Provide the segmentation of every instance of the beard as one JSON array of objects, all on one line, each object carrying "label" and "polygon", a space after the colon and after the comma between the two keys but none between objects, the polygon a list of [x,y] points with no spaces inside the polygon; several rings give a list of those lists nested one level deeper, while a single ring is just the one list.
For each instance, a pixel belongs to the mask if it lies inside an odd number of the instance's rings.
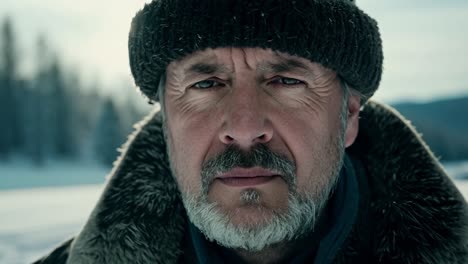
[{"label": "beard", "polygon": [[[214,241],[227,248],[242,249],[253,252],[262,250],[269,246],[282,242],[290,241],[301,238],[312,231],[336,184],[343,163],[344,147],[343,133],[339,133],[339,136],[331,137],[322,149],[314,158],[318,159],[319,168],[315,171],[312,180],[299,191],[295,175],[296,167],[294,163],[283,156],[273,152],[265,145],[261,144],[255,145],[247,153],[235,145],[228,146],[225,151],[204,163],[201,170],[201,189],[196,193],[193,189],[178,182],[181,191],[182,201],[190,220],[205,236],[209,241]],[[262,206],[260,193],[254,189],[247,189],[241,192],[240,199],[244,205],[250,206],[263,216],[262,220],[253,220],[246,217],[245,221],[236,224],[231,220],[236,212],[226,211],[215,201],[209,201],[208,196],[209,189],[216,176],[237,167],[250,168],[257,166],[270,170],[281,176],[288,186],[288,200],[287,209],[279,210]],[[171,168],[177,181],[177,169],[170,157]]]}]

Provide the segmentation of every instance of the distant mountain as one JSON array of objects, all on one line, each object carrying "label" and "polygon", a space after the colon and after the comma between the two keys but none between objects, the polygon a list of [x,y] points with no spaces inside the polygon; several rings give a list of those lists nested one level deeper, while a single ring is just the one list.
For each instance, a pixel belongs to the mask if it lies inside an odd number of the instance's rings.
[{"label": "distant mountain", "polygon": [[422,103],[398,103],[391,105],[394,107],[408,119],[409,119],[432,149],[438,157],[445,161],[452,160],[468,160],[468,95],[461,97]]}]

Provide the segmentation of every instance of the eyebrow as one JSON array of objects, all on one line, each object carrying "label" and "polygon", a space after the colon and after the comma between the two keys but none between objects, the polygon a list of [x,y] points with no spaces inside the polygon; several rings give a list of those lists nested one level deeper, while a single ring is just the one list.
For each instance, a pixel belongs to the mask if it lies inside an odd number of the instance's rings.
[{"label": "eyebrow", "polygon": [[272,62],[262,63],[260,66],[261,71],[268,72],[290,72],[296,70],[298,70],[306,72],[312,72],[312,69],[309,67],[304,63],[298,60],[289,58],[284,60],[284,58],[277,62]]},{"label": "eyebrow", "polygon": [[[281,58],[280,60],[273,62],[265,62],[258,64],[258,70],[261,72],[271,72],[276,73],[296,71],[298,70],[305,73],[311,73],[314,71],[304,63],[296,59],[292,58]],[[225,65],[217,63],[195,62],[187,67],[184,71],[184,76],[192,76],[195,74],[209,75],[217,73],[225,73],[230,72]]]}]

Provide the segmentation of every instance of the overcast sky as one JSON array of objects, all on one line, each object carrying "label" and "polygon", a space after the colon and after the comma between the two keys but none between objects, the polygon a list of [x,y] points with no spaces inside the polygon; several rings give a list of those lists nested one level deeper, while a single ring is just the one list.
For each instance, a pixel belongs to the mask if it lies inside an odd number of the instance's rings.
[{"label": "overcast sky", "polygon": [[[390,1],[358,0],[358,5],[366,12],[378,21],[383,40],[385,58],[383,79],[380,87],[374,98],[388,102],[415,100],[426,100],[468,93],[468,0],[394,0]],[[115,87],[124,80],[130,80],[130,73],[127,56],[127,37],[131,19],[137,10],[143,7],[146,0],[22,0],[1,0],[0,5],[0,19],[8,14],[13,18],[20,44],[24,73],[32,72],[31,62],[34,57],[33,47],[40,32],[47,34],[52,46],[60,52],[66,64],[78,68],[89,82],[99,78],[109,93],[122,92]]]}]

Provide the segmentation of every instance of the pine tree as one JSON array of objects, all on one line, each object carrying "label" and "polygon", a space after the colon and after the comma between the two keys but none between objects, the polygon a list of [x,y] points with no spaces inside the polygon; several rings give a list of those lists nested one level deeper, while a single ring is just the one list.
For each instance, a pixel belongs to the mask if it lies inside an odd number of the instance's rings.
[{"label": "pine tree", "polygon": [[77,135],[80,148],[81,156],[84,160],[90,161],[95,159],[96,155],[95,156],[96,149],[95,144],[96,124],[98,123],[102,110],[103,100],[102,96],[98,93],[99,89],[99,85],[98,82],[94,82],[89,88],[86,88],[87,92],[83,91],[77,101],[77,122],[79,122],[79,128],[77,131]]},{"label": "pine tree", "polygon": [[72,153],[71,154],[73,158],[83,158],[85,144],[90,131],[90,126],[86,122],[86,116],[89,112],[85,110],[91,108],[85,101],[85,94],[83,90],[81,81],[79,77],[79,69],[73,69],[65,74],[66,91],[67,97],[66,102],[68,106],[69,115],[67,120],[68,132],[69,133],[67,143],[71,149]]},{"label": "pine tree", "polygon": [[2,128],[0,131],[0,159],[8,158],[12,152],[18,149],[21,143],[20,135],[18,110],[17,85],[18,75],[17,50],[12,21],[7,17],[2,24],[0,35],[0,114],[0,123]]},{"label": "pine tree", "polygon": [[50,90],[49,83],[48,69],[50,64],[49,51],[45,35],[39,35],[37,42],[36,53],[37,67],[35,76],[32,84],[30,105],[29,118],[30,123],[29,124],[30,129],[28,131],[27,144],[31,158],[35,164],[39,166],[43,164],[49,151],[50,142],[50,138],[47,127],[48,125],[48,119],[47,117],[49,112],[47,108],[48,102],[48,96]]},{"label": "pine tree", "polygon": [[113,161],[115,160],[118,154],[117,149],[124,142],[125,136],[122,129],[122,122],[121,118],[118,113],[118,110],[115,104],[111,99],[107,98],[104,102],[102,108],[101,113],[98,119],[97,124],[95,128],[94,139],[95,152],[97,160],[103,164],[107,166],[111,166]]},{"label": "pine tree", "polygon": [[53,60],[48,72],[48,77],[50,89],[50,94],[48,94],[49,107],[49,132],[51,136],[52,151],[52,155],[58,158],[71,158],[75,156],[76,152],[72,130],[72,99],[70,98],[70,94],[67,88],[62,68],[56,56]]}]

